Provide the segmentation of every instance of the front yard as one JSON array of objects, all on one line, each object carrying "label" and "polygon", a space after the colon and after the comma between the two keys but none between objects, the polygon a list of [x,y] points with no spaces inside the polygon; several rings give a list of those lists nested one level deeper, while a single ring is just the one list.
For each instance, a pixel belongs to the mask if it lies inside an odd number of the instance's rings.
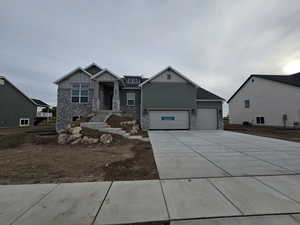
[{"label": "front yard", "polygon": [[[118,180],[137,180],[158,179],[158,175],[150,143],[136,140],[130,140],[117,135],[113,135],[113,142],[108,145],[101,144],[81,145],[61,145],[57,144],[57,136],[53,127],[41,128],[36,127],[32,129],[0,129],[0,184],[50,183],[75,182]],[[91,136],[99,136],[95,130],[85,129],[82,131]]]},{"label": "front yard", "polygon": [[291,141],[300,142],[300,130],[293,129],[289,129],[277,127],[273,127],[253,126],[247,126],[237,125],[225,124],[224,129],[225,130],[229,131],[238,132],[255,135],[260,136],[275,138]]}]

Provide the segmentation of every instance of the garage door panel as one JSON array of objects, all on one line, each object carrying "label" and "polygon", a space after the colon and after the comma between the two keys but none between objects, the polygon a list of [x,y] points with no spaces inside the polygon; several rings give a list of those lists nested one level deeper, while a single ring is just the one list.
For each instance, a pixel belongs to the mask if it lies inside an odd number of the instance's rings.
[{"label": "garage door panel", "polygon": [[150,111],[149,113],[150,125],[150,129],[189,129],[189,115],[188,111]]},{"label": "garage door panel", "polygon": [[217,110],[214,108],[199,108],[201,109],[197,109],[197,128],[199,129],[208,130],[212,130],[217,129]]}]

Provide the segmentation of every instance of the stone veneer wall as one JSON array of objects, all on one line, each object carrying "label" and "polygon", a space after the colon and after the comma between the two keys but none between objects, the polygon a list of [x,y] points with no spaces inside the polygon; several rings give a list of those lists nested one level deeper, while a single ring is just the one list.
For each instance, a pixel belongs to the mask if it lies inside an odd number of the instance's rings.
[{"label": "stone veneer wall", "polygon": [[86,116],[92,113],[92,106],[94,94],[94,89],[89,89],[89,102],[87,103],[72,103],[71,100],[71,89],[69,88],[58,88],[57,105],[57,113],[56,130],[61,129],[65,127],[68,124],[72,122],[72,117],[75,116]]}]

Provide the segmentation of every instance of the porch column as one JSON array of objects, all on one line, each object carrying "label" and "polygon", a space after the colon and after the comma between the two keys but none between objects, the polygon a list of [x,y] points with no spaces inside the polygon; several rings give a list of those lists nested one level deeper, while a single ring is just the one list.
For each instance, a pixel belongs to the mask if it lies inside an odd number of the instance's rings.
[{"label": "porch column", "polygon": [[120,101],[119,86],[119,81],[117,80],[114,81],[114,86],[113,101],[112,110],[115,112],[120,112]]},{"label": "porch column", "polygon": [[99,109],[99,83],[96,81],[95,80],[93,84],[94,86],[94,92],[93,99],[92,110],[93,112],[97,112]]}]

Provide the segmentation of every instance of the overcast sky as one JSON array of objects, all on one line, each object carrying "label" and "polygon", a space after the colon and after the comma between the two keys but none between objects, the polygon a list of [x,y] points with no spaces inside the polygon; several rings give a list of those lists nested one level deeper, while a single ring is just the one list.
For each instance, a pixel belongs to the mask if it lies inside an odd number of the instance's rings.
[{"label": "overcast sky", "polygon": [[79,66],[83,67],[93,62],[118,74],[143,74],[150,76],[170,65],[196,82],[201,86],[223,97],[228,99],[251,73],[282,74],[286,73],[282,68],[291,61],[300,59],[300,0],[217,0],[194,0],[150,0],[146,1],[138,0],[109,0],[105,1],[95,0],[48,0],[25,1],[1,0],[0,11],[0,74],[5,76],[29,96],[41,99],[51,104],[56,104],[56,86],[52,83],[60,77]]}]

